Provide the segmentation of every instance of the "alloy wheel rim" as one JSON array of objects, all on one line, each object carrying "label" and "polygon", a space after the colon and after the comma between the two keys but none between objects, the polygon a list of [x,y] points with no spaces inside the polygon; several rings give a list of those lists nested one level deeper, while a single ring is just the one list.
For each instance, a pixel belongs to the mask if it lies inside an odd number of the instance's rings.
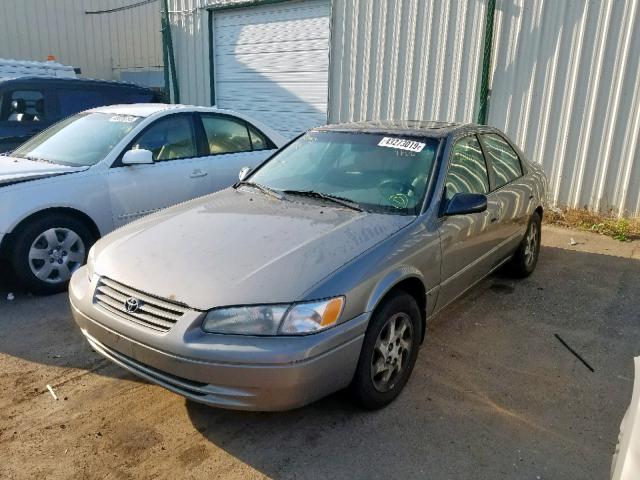
[{"label": "alloy wheel rim", "polygon": [[371,360],[371,379],[376,390],[386,392],[394,388],[397,381],[407,368],[412,349],[413,329],[410,317],[405,313],[396,313],[389,318],[381,330],[375,343]]},{"label": "alloy wheel rim", "polygon": [[78,234],[72,230],[65,228],[51,228],[39,234],[31,245],[28,255],[29,266],[33,274],[41,281],[52,284],[66,282],[77,269],[84,263],[85,253],[85,247],[84,243]]},{"label": "alloy wheel rim", "polygon": [[529,231],[525,240],[525,248],[524,252],[525,262],[528,266],[532,264],[535,258],[537,247],[537,227],[535,223],[532,223],[530,226]]}]

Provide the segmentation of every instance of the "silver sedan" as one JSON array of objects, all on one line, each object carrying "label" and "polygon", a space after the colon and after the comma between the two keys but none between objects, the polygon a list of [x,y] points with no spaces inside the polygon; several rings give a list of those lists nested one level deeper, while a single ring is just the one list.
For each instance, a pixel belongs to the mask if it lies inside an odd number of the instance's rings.
[{"label": "silver sedan", "polygon": [[301,406],[345,387],[364,408],[381,408],[396,398],[409,379],[430,318],[484,277],[503,265],[519,278],[532,274],[538,259],[546,180],[540,167],[527,161],[522,153],[502,132],[488,127],[427,122],[337,124],[308,131],[252,171],[243,168],[240,181],[231,188],[161,211],[124,227],[100,240],[89,254],[88,264],[74,274],[69,289],[74,318],[94,350],[132,372],[193,400],[218,407],[252,410],[282,410]]}]

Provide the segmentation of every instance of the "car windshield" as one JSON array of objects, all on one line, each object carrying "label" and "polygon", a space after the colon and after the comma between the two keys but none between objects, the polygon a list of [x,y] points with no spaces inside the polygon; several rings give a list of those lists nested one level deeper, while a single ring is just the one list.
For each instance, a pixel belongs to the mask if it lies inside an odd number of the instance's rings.
[{"label": "car windshield", "polygon": [[81,113],[62,120],[18,147],[11,155],[16,157],[49,162],[69,166],[91,166],[102,160],[143,118],[137,116],[94,112],[96,113]]},{"label": "car windshield", "polygon": [[438,141],[433,139],[410,137],[402,135],[363,133],[349,133],[325,131],[310,131],[279,152],[246,181],[290,194],[317,194],[350,201],[366,211],[410,215],[416,214],[421,204],[433,167]]}]

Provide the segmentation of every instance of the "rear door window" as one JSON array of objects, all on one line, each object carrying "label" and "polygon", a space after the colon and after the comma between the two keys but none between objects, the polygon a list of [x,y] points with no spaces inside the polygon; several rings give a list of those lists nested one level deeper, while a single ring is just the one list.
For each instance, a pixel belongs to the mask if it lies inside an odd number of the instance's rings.
[{"label": "rear door window", "polygon": [[263,134],[258,131],[250,125],[248,125],[248,129],[250,134],[251,141],[253,150],[263,150],[272,148],[269,142]]},{"label": "rear door window", "polygon": [[249,136],[249,131],[245,123],[225,116],[203,114],[201,117],[210,154],[214,155],[235,153],[251,151],[251,140]]},{"label": "rear door window", "polygon": [[484,147],[494,173],[495,181],[495,188],[499,188],[522,176],[523,175],[521,163],[518,155],[506,140],[499,135],[495,134],[482,134],[481,137]]},{"label": "rear door window", "polygon": [[485,159],[478,140],[475,135],[471,135],[458,140],[454,145],[447,176],[445,198],[450,201],[456,193],[470,193],[487,194],[489,191],[489,182]]}]

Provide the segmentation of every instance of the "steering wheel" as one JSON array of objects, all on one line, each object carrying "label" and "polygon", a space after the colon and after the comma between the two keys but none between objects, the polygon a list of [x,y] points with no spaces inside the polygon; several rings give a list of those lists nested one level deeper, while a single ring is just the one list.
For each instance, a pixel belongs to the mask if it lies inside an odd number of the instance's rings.
[{"label": "steering wheel", "polygon": [[386,197],[390,195],[397,194],[401,194],[408,195],[415,192],[415,187],[413,184],[404,182],[399,180],[395,179],[388,178],[380,182],[377,187],[381,194]]}]

